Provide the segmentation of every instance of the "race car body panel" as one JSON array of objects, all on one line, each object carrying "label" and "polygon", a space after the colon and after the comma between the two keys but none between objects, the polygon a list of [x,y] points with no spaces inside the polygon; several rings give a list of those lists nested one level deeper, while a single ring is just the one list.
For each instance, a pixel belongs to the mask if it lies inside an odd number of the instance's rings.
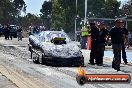
[{"label": "race car body panel", "polygon": [[[31,49],[30,51],[33,52],[41,51],[43,56],[42,57],[46,63],[50,63],[50,65],[56,64],[57,66],[57,64],[62,65],[77,65],[78,63],[78,66],[84,64],[84,61],[83,56],[80,49],[77,45],[78,44],[73,43],[67,35],[67,34],[61,31],[44,31],[38,34],[30,35],[29,38],[29,45]],[[41,56],[40,52],[38,55],[37,53],[37,55]],[[43,62],[42,59],[41,61]]]}]

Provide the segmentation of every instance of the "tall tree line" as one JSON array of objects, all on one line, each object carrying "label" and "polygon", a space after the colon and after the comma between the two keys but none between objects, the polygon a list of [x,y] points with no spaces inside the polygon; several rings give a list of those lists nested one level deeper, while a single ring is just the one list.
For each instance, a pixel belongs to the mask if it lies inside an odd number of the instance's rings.
[{"label": "tall tree line", "polygon": [[[74,22],[75,18],[77,19],[77,23],[78,27],[80,25],[80,21],[83,19],[84,19],[85,4],[85,0],[77,0],[78,1],[77,8],[77,13],[76,10],[76,0],[56,0],[52,0],[52,27],[61,27],[65,29],[67,31],[74,31],[74,24],[75,26]],[[120,12],[119,8],[121,3],[116,0],[88,0],[87,5],[88,5],[87,10],[88,14],[87,12],[87,17],[99,17],[114,18],[115,16],[119,16]]]},{"label": "tall tree line", "polygon": [[[78,1],[77,8],[76,7],[76,0],[53,0],[44,1],[40,10],[41,14],[37,15],[31,14],[32,13],[28,13],[24,16],[21,16],[21,11],[26,12],[26,5],[24,1],[25,0],[0,0],[0,23],[3,24],[9,23],[14,24],[23,25],[21,26],[27,27],[31,25],[44,25],[49,28],[53,28],[57,29],[58,28],[62,28],[67,32],[74,32],[75,19],[76,17],[77,23],[77,27],[81,27],[80,23],[84,18],[85,4],[85,0],[77,0]],[[88,18],[92,17],[101,18],[113,18],[128,15],[132,15],[132,0],[130,0],[121,7],[123,8],[120,8],[121,2],[120,2],[117,0],[88,0],[87,5],[88,3],[87,12],[87,16]],[[130,27],[132,27],[132,26],[129,22]]]},{"label": "tall tree line", "polygon": [[[76,0],[50,0],[49,2],[53,5],[49,5],[53,8],[50,9],[51,19],[51,27],[54,28],[62,28],[67,32],[74,32],[75,18],[77,21],[77,27],[79,27],[81,26],[80,23],[84,18],[85,4],[85,0],[77,0],[78,4],[76,9]],[[87,16],[88,18],[92,17],[99,18],[110,18],[125,17],[127,15],[132,15],[132,0],[129,0],[126,4],[125,2],[121,8],[121,2],[117,0],[88,0],[87,3]],[[43,3],[43,6],[41,10],[45,11],[49,10],[48,7],[47,5],[46,7],[46,3]],[[132,27],[131,22],[128,23],[128,28],[130,28]],[[48,10],[43,10],[46,9]]]},{"label": "tall tree line", "polygon": [[21,11],[26,12],[26,5],[24,1],[25,0],[0,0],[0,23],[4,24],[11,23],[16,23],[17,21],[18,16],[20,15]]}]

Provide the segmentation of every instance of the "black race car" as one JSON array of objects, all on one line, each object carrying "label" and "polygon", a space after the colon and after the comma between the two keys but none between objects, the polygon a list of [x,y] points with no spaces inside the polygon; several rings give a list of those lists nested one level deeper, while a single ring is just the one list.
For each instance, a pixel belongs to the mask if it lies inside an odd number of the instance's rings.
[{"label": "black race car", "polygon": [[75,42],[73,43],[70,39],[65,32],[61,31],[44,31],[37,34],[34,34],[29,36],[29,50],[31,53],[31,58],[32,58],[34,63],[40,63],[53,66],[83,66],[84,64],[84,58],[80,49]]}]

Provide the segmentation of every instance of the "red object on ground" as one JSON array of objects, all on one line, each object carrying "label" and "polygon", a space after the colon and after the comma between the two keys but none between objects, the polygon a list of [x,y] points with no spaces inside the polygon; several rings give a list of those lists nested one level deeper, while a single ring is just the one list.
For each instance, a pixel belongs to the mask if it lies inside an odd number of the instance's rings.
[{"label": "red object on ground", "polygon": [[89,35],[87,39],[87,49],[90,50],[91,50],[91,36]]}]

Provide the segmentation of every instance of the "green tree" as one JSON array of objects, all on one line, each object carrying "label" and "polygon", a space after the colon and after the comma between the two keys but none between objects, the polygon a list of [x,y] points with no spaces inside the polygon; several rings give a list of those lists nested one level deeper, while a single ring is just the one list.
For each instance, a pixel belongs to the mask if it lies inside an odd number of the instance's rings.
[{"label": "green tree", "polygon": [[50,1],[44,1],[43,6],[42,4],[42,9],[39,11],[42,13],[41,18],[43,23],[46,27],[50,28],[51,24],[51,16],[52,6],[52,2]]},{"label": "green tree", "polygon": [[[127,19],[132,19],[132,0],[129,0],[128,2],[123,5],[120,11],[122,15],[122,16],[126,17],[127,14]],[[128,21],[127,24],[127,28],[131,33],[132,31],[132,21]]]},{"label": "green tree", "polygon": [[[88,14],[89,16],[102,17],[101,11],[102,12],[105,6],[105,0],[88,0],[87,5],[88,3]],[[106,1],[107,1],[108,0],[106,0]]]},{"label": "green tree", "polygon": [[64,28],[65,22],[64,20],[65,16],[64,9],[58,0],[52,0],[52,17],[51,15],[52,19],[52,28],[60,28],[60,27]]},{"label": "green tree", "polygon": [[[21,11],[25,11],[26,10],[26,6],[24,0],[0,0],[0,23],[6,24],[7,23],[13,23],[15,21],[16,21],[16,20],[19,15],[20,15]],[[18,22],[15,22],[15,24],[16,23]]]},{"label": "green tree", "polygon": [[0,0],[0,23],[4,23],[4,24],[10,21],[8,20],[11,18],[13,6],[12,8],[12,2],[11,4],[10,0]]},{"label": "green tree", "polygon": [[52,27],[54,28],[58,28],[62,27],[64,30],[68,32],[68,31],[72,31],[72,29],[74,25],[74,20],[76,15],[75,4],[75,0],[70,1],[72,0],[52,0]]},{"label": "green tree", "polygon": [[119,10],[120,12],[119,8],[121,4],[121,2],[119,2],[116,0],[106,0],[105,5],[105,17],[109,18],[107,17],[112,18],[116,17],[114,16],[119,16],[120,15]]},{"label": "green tree", "polygon": [[25,0],[14,0],[13,3],[14,6],[16,10],[21,11],[21,10],[25,12],[26,10],[26,5],[24,1]]},{"label": "green tree", "polygon": [[90,17],[94,17],[92,16],[96,17],[100,17],[113,18],[116,16],[119,16],[119,8],[121,3],[119,1],[115,0],[88,0],[88,4],[87,2],[88,6],[88,16]]},{"label": "green tree", "polygon": [[122,10],[121,8],[122,14],[126,15],[124,14],[128,15],[132,15],[132,0],[129,1],[125,4],[123,5]]},{"label": "green tree", "polygon": [[23,26],[28,28],[30,25],[41,25],[41,17],[35,15],[30,13],[27,13],[27,15],[23,17],[19,17],[19,25]]},{"label": "green tree", "polygon": [[[66,31],[68,32],[72,32],[70,31],[74,32],[74,25],[75,25],[74,21],[77,15],[78,15],[77,22],[77,27],[81,26],[80,25],[81,20],[84,19],[85,5],[85,0],[77,0],[78,2],[77,9],[77,13],[76,10],[76,0],[52,0],[52,27],[56,28],[61,27]],[[87,5],[88,3],[87,8],[87,17],[97,17],[101,18],[103,17],[110,18],[115,18],[115,16],[119,16],[120,14],[120,10],[119,8],[121,3],[119,1],[115,0],[88,0]]]}]

